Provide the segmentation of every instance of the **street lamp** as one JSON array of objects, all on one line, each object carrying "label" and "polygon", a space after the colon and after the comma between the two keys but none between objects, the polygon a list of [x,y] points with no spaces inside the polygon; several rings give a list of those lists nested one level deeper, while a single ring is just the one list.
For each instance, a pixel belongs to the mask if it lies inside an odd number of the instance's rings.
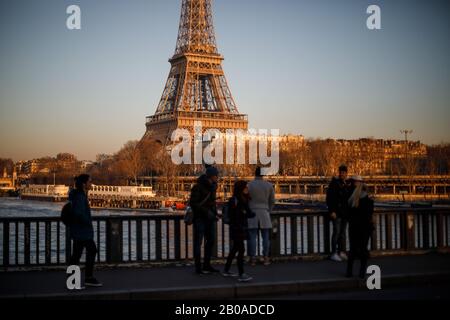
[{"label": "street lamp", "polygon": [[412,187],[411,184],[412,177],[411,176],[412,174],[409,162],[409,152],[408,135],[412,134],[413,132],[413,130],[403,129],[405,130],[400,130],[401,133],[405,135],[405,165],[406,175],[408,176],[409,182],[409,193],[411,194]]}]

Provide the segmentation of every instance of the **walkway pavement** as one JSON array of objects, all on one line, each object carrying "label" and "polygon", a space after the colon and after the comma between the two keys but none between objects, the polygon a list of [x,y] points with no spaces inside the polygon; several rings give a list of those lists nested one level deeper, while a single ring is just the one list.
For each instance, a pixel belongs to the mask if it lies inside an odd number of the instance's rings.
[{"label": "walkway pavement", "polygon": [[[221,299],[252,298],[265,295],[271,297],[324,292],[367,290],[365,282],[357,279],[348,279],[344,277],[345,263],[338,263],[327,260],[319,261],[295,261],[275,263],[268,267],[258,265],[254,267],[246,266],[246,272],[254,277],[253,282],[244,284],[237,283],[235,278],[224,278],[219,274],[195,275],[192,267],[161,267],[106,269],[97,272],[95,276],[105,284],[102,288],[90,288],[76,292],[68,291],[65,287],[66,274],[62,271],[0,272],[0,298],[46,298],[69,299]],[[377,257],[368,262],[380,266],[382,274],[382,288],[403,287],[407,286],[434,285],[445,286],[448,282],[450,287],[450,254],[430,254],[426,255]],[[355,269],[359,268],[357,263]]]}]

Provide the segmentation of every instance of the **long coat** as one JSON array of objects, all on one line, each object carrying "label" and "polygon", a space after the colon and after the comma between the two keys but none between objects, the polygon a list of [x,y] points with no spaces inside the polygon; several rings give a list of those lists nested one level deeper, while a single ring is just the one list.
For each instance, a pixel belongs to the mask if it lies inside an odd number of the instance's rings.
[{"label": "long coat", "polygon": [[216,197],[216,188],[218,187],[210,182],[206,175],[203,175],[198,178],[197,183],[193,187],[191,191],[189,203],[193,211],[195,220],[199,219],[204,220],[213,219],[217,216]]},{"label": "long coat", "polygon": [[250,210],[255,213],[255,217],[248,220],[248,229],[257,229],[259,225],[261,229],[272,229],[272,224],[270,215],[273,209],[275,202],[275,194],[274,189],[272,184],[266,181],[261,178],[257,178],[248,184],[249,192],[251,199],[249,203]]},{"label": "long coat", "polygon": [[358,208],[350,208],[349,213],[349,230],[350,252],[352,258],[368,259],[369,255],[368,247],[368,243],[374,229],[372,219],[374,208],[373,200],[366,196],[360,199]]}]

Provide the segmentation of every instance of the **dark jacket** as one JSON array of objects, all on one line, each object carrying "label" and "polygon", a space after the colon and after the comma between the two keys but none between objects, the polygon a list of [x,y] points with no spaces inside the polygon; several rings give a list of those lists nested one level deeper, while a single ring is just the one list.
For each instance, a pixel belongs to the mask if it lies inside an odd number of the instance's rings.
[{"label": "dark jacket", "polygon": [[364,196],[366,197],[361,198],[359,202],[359,206],[356,208],[352,208],[354,207],[349,208],[349,227],[350,227],[370,235],[373,229],[373,225],[372,220],[374,209],[374,201],[368,196]]},{"label": "dark jacket", "polygon": [[94,237],[94,235],[91,212],[87,196],[83,191],[72,189],[69,193],[69,200],[71,203],[74,216],[74,222],[70,224],[70,237],[74,240],[92,240]]},{"label": "dark jacket", "polygon": [[236,241],[245,241],[248,237],[248,219],[255,217],[255,213],[250,210],[248,202],[244,202],[244,201],[235,197],[229,198],[228,205],[229,221],[230,239]]},{"label": "dark jacket", "polygon": [[348,218],[348,200],[350,196],[350,189],[348,185],[344,180],[334,177],[329,185],[326,196],[326,201],[328,208],[329,213],[335,212],[338,218],[344,218],[344,219]]},{"label": "dark jacket", "polygon": [[367,248],[369,240],[373,232],[374,228],[372,220],[374,209],[374,204],[373,200],[366,196],[362,198],[361,197],[358,208],[349,208],[349,230],[350,252],[354,257],[359,257],[363,259],[367,259],[369,255],[369,252]]},{"label": "dark jacket", "polygon": [[216,198],[216,193],[217,185],[211,183],[206,175],[203,175],[198,178],[197,183],[193,187],[191,191],[190,199],[189,204],[193,211],[194,215],[194,220],[198,219],[202,219],[207,220],[213,218],[215,219],[217,215]]}]

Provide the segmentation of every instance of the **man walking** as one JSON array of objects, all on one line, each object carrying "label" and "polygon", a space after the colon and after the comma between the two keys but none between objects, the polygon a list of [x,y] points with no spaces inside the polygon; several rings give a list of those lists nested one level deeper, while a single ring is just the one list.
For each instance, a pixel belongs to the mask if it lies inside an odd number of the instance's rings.
[{"label": "man walking", "polygon": [[70,260],[70,265],[78,265],[84,249],[86,249],[85,286],[99,287],[103,285],[93,276],[93,272],[97,248],[94,239],[94,232],[90,208],[87,194],[89,189],[90,181],[89,182],[90,177],[86,174],[82,174],[75,178],[75,188],[70,191],[69,196],[69,201],[72,207],[73,219],[69,226],[70,232],[70,237],[73,241],[73,251]]},{"label": "man walking", "polygon": [[275,201],[275,192],[272,184],[264,180],[261,173],[261,168],[257,166],[255,173],[255,179],[249,183],[248,188],[249,188],[250,200],[249,204],[250,210],[255,213],[255,217],[248,219],[248,233],[249,237],[248,242],[248,254],[250,258],[250,264],[255,266],[256,247],[258,232],[258,228],[260,229],[263,241],[263,247],[264,265],[270,265],[270,260],[269,256],[270,250],[270,240],[272,225],[270,214],[271,214]]},{"label": "man walking", "polygon": [[340,262],[347,259],[347,256],[344,250],[346,238],[346,230],[348,222],[348,201],[350,194],[349,186],[346,180],[347,178],[347,168],[344,164],[339,167],[339,176],[333,178],[327,190],[326,201],[328,207],[329,217],[333,223],[332,246],[330,259],[334,261]]},{"label": "man walking", "polygon": [[[216,236],[217,210],[216,203],[216,194],[219,172],[215,167],[209,166],[206,169],[206,173],[200,176],[191,191],[190,201],[190,206],[194,212],[193,225],[195,272],[198,274],[205,274],[219,271],[211,266],[211,259],[214,243]],[[204,239],[204,261],[202,267],[201,258],[201,247]]]}]

